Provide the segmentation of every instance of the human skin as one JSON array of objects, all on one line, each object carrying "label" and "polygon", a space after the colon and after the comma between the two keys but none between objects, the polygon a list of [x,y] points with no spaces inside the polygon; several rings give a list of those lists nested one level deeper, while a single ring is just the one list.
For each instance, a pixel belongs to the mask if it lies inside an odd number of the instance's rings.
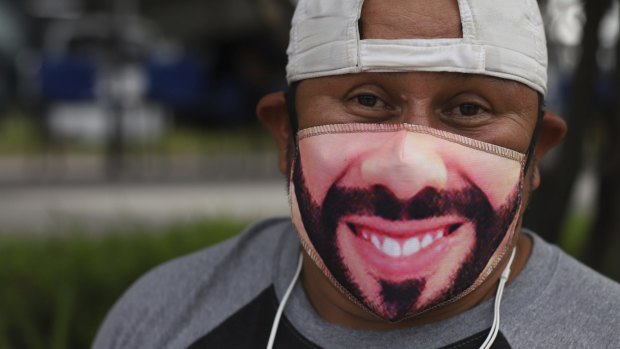
[{"label": "human skin", "polygon": [[[538,93],[526,86],[518,83],[485,76],[448,73],[413,73],[369,73],[327,77],[305,80],[299,83],[296,96],[296,107],[300,129],[327,124],[360,122],[391,123],[410,123],[447,131],[524,153],[530,144],[537,117],[538,105]],[[387,322],[374,316],[353,303],[335,287],[306,254],[303,265],[302,282],[310,301],[319,315],[328,321],[355,328],[371,330],[389,330],[438,321],[455,315],[473,307],[493,295],[501,272],[507,262],[506,257],[479,288],[456,302],[432,310],[414,318],[396,323]],[[387,4],[378,0],[367,0],[362,11],[363,38],[410,38],[461,37],[456,1],[444,0],[431,2],[403,0],[394,0]],[[282,93],[274,93],[263,98],[257,108],[258,116],[273,134],[279,149],[279,168],[287,176],[291,158],[289,152],[293,137]],[[540,124],[540,135],[534,155],[523,189],[524,199],[527,203],[530,192],[536,189],[540,183],[537,164],[543,155],[563,138],[566,128],[562,120],[548,111]],[[512,268],[511,279],[517,276],[527,261],[531,250],[531,242],[526,235],[520,234],[517,240],[517,255]],[[518,232],[522,217],[519,217]]]}]

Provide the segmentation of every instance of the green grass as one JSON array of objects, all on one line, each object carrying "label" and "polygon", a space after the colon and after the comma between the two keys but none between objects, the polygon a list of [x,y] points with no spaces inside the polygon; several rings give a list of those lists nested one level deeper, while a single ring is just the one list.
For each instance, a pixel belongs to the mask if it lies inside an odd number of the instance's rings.
[{"label": "green grass", "polygon": [[562,229],[562,233],[560,237],[559,245],[568,253],[574,257],[579,258],[583,252],[584,247],[586,245],[592,222],[592,219],[590,215],[585,213],[572,213],[568,218],[564,224]]},{"label": "green grass", "polygon": [[26,115],[18,111],[12,111],[0,117],[0,155],[10,155],[30,153],[36,150],[38,146],[36,130],[32,120],[26,117]]},{"label": "green grass", "polygon": [[[128,227],[100,235],[87,234],[78,227],[69,232],[40,235],[18,234],[0,236],[0,349],[36,349],[85,348],[89,347],[100,324],[108,310],[133,281],[153,267],[175,257],[201,249],[235,235],[244,229],[248,222],[228,220],[205,220],[153,230],[137,226]],[[578,256],[587,236],[590,219],[587,215],[571,215],[565,227],[561,245],[571,254]]]},{"label": "green grass", "polygon": [[158,231],[144,231],[139,226],[112,232],[103,236],[88,235],[78,230],[50,237],[15,235],[0,237],[0,348],[9,349],[17,348],[36,349],[84,348],[89,347],[103,318],[113,303],[134,280],[151,268],[167,260],[205,247],[237,234],[245,227],[246,223],[226,220],[211,220],[175,226]]}]

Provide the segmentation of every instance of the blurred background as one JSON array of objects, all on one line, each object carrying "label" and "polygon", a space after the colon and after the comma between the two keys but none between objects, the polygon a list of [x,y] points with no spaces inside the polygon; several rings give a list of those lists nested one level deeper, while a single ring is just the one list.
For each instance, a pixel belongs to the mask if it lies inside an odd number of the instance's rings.
[{"label": "blurred background", "polygon": [[[0,0],[0,348],[88,348],[99,324],[117,297],[141,274],[161,262],[228,238],[258,218],[288,214],[285,184],[276,167],[275,145],[255,119],[254,107],[261,95],[286,88],[284,72],[289,25],[295,0]],[[618,40],[620,9],[618,0],[539,0],[547,27],[550,66],[548,108],[563,116],[571,129],[565,142],[541,166],[543,181],[527,213],[525,225],[608,277],[620,280],[620,61]]]}]

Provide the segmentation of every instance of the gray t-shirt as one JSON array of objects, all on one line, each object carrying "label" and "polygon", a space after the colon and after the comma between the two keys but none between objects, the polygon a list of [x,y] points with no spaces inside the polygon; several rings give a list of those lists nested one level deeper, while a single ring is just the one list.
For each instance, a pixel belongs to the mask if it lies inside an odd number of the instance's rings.
[{"label": "gray t-shirt", "polygon": [[[278,303],[294,274],[300,250],[299,242],[289,219],[270,219],[253,225],[241,235],[217,245],[169,262],[154,269],[138,280],[121,298],[109,313],[94,342],[95,348],[264,348]],[[531,232],[534,241],[532,253],[525,267],[515,280],[506,287],[502,301],[500,333],[494,347],[509,348],[620,348],[620,285],[596,273]],[[475,348],[484,340],[492,323],[493,307],[492,299],[452,318],[435,323],[407,329],[383,332],[362,331],[331,324],[319,317],[310,304],[301,285],[297,283],[286,306],[284,318],[279,327],[275,348]]]}]

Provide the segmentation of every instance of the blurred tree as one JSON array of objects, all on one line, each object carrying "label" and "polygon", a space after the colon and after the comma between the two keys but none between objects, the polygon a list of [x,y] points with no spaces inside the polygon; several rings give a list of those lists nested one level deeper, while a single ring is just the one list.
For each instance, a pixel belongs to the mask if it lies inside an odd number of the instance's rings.
[{"label": "blurred tree", "polygon": [[270,30],[272,36],[284,51],[288,44],[290,26],[290,22],[294,11],[293,3],[289,0],[260,0],[255,2],[255,6],[257,6],[257,11],[261,16],[263,20],[267,25]]},{"label": "blurred tree", "polygon": [[[620,271],[617,267],[618,260],[615,252],[620,248],[620,241],[617,236],[620,231],[620,45],[616,43],[616,67],[614,75],[614,105],[605,112],[601,114],[598,127],[601,135],[598,172],[600,176],[600,181],[598,191],[597,213],[589,237],[589,242],[584,257],[585,262],[596,269],[620,279]],[[620,6],[617,14],[620,17]]]},{"label": "blurred tree", "polygon": [[[602,19],[615,0],[583,1],[586,20],[581,41],[581,54],[573,75],[571,86],[571,94],[566,107],[564,116],[569,128],[569,133],[551,166],[543,170],[543,184],[536,194],[526,218],[526,224],[551,242],[558,243],[560,239],[560,234],[569,214],[569,207],[576,180],[583,167],[585,152],[591,144],[586,144],[586,135],[596,135],[594,142],[599,166],[596,173],[598,177],[598,191],[595,215],[587,236],[587,241],[581,251],[583,260],[593,268],[620,280],[620,273],[615,260],[620,243],[617,234],[620,230],[620,71],[620,45],[616,44],[616,67],[614,79],[615,95],[612,108],[599,110],[597,100],[597,86],[601,73],[597,57],[600,48],[599,35]],[[541,5],[547,1],[541,0]]]},{"label": "blurred tree", "polygon": [[596,57],[599,45],[599,28],[602,17],[612,0],[585,1],[586,20],[581,43],[581,56],[572,80],[572,91],[564,117],[568,125],[569,131],[553,165],[542,174],[544,183],[537,191],[527,217],[528,226],[536,231],[549,241],[558,243],[560,235],[560,231],[568,213],[568,208],[575,181],[581,169],[583,160],[584,137],[587,129],[592,125],[593,117],[592,112],[596,95],[595,83],[599,72]]}]

